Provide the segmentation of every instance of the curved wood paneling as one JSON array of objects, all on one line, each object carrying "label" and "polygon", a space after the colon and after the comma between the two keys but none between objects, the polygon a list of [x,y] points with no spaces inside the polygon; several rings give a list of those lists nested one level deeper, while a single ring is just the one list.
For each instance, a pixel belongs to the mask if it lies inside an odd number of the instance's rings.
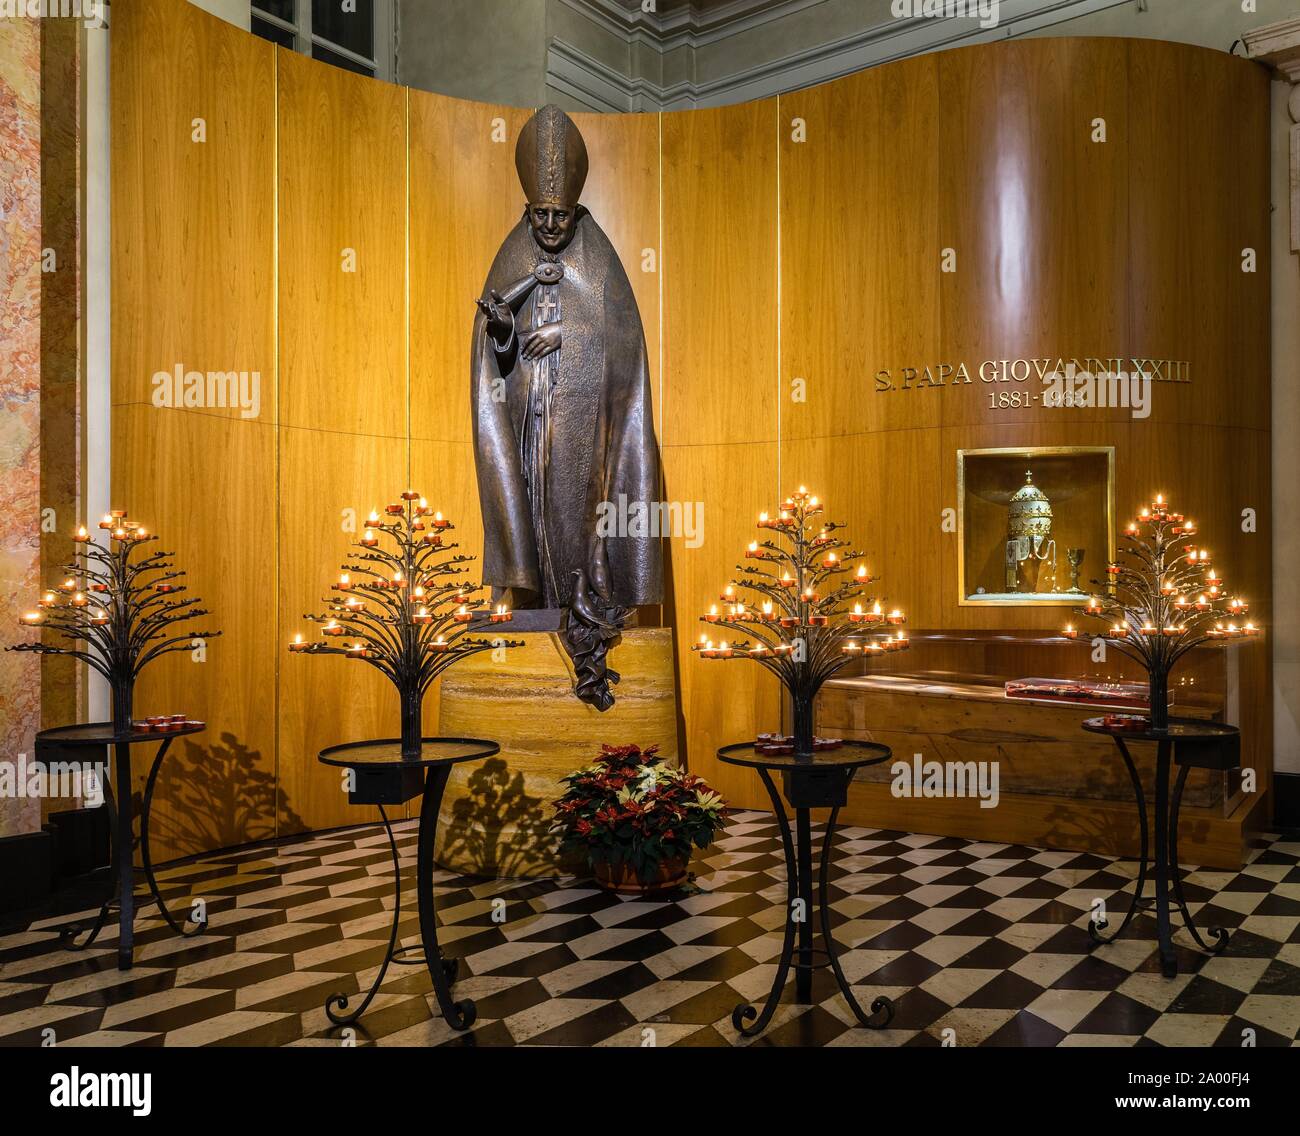
[{"label": "curved wood paneling", "polygon": [[856,547],[863,549],[882,596],[905,607],[914,621],[939,606],[942,578],[924,567],[932,560],[944,501],[937,472],[942,468],[940,421],[950,391],[874,393],[874,372],[940,360],[939,199],[932,189],[940,182],[938,56],[926,56],[897,66],[880,68],[781,98],[781,494],[804,483],[822,496],[830,516],[845,523]]},{"label": "curved wood paneling", "polygon": [[[779,98],[700,112],[578,117],[593,159],[585,201],[621,252],[646,324],[667,499],[705,505],[702,541],[670,541],[664,619],[674,625],[686,759],[740,804],[763,804],[752,777],[716,766],[714,748],[777,722],[777,690],[755,668],[705,665],[690,654],[699,614],[731,574],[758,512],[801,481],[823,495],[916,628],[1032,630],[1056,627],[1061,611],[957,605],[957,537],[940,523],[955,501],[957,448],[1113,444],[1120,515],[1161,489],[1197,518],[1225,569],[1269,620],[1268,85],[1263,70],[1239,59],[1182,45],[1118,39],[1026,39],[913,58]],[[396,699],[341,660],[287,660],[280,647],[320,597],[347,543],[340,510],[367,510],[410,481],[456,520],[466,550],[481,546],[468,410],[468,360],[472,299],[522,203],[513,169],[513,140],[529,112],[405,91],[274,50],[185,5],[139,0],[119,12],[114,28],[115,404],[143,404],[151,372],[173,365],[259,367],[271,395],[255,425],[231,415],[158,429],[147,405],[118,412],[113,430],[117,489],[196,560],[221,621],[240,632],[220,642],[236,671],[206,671],[222,695],[207,712],[277,758],[284,829],[358,820],[313,757],[319,745],[392,727]],[[1148,419],[1118,409],[1045,409],[1038,400],[1000,409],[977,370],[987,358],[1185,359],[1191,383],[1157,383]],[[1242,651],[1242,714],[1251,761],[1267,769],[1270,747],[1268,651]],[[178,474],[187,446],[200,477],[220,480],[232,454],[245,465],[241,490],[221,499],[154,492],[145,479]],[[249,535],[243,546],[276,561],[277,619],[214,535],[231,526]],[[962,363],[971,383],[882,390],[876,374]],[[208,143],[188,141],[193,117],[207,119]],[[1257,532],[1242,531],[1242,510],[1257,510]],[[355,251],[356,273],[342,272],[343,249]],[[1244,249],[1256,251],[1255,272],[1242,272]],[[271,725],[279,673],[278,747]]]},{"label": "curved wood paneling", "polygon": [[[259,370],[264,380],[260,420],[275,422],[274,266],[275,262],[275,48],[225,23],[163,0],[139,0],[114,13],[114,38],[127,46],[112,53],[112,404],[151,404],[153,374],[182,365],[185,370]],[[239,408],[206,407],[204,413],[239,419]]]},{"label": "curved wood paneling", "polygon": [[[161,771],[152,834],[157,859],[274,836],[277,816],[275,586],[277,539],[275,519],[276,352],[274,306],[275,218],[275,51],[270,45],[189,7],[159,0],[140,0],[115,9],[112,59],[112,501],[159,534],[212,614],[204,623],[222,630],[198,664],[186,652],[168,655],[146,671],[135,695],[138,713],[186,712],[207,721],[209,730],[177,745]],[[185,371],[245,371],[260,376],[260,414],[246,418],[237,406],[161,407],[152,404],[153,374],[179,366]]]},{"label": "curved wood paneling", "polygon": [[[409,483],[409,426],[407,280],[407,139],[405,91],[279,50],[278,250],[280,373],[282,400],[278,490],[280,545],[280,649],[304,624],[303,613],[318,612],[351,542],[357,539],[367,513],[393,499]],[[369,810],[350,808],[336,771],[319,766],[314,757],[323,746],[358,737],[395,736],[397,701],[392,688],[375,670],[333,658],[287,657],[280,660],[279,741],[281,783],[306,828],[357,823]],[[280,829],[291,830],[298,822],[286,813]]]},{"label": "curved wood paneling", "polygon": [[678,536],[670,542],[667,577],[677,645],[681,711],[689,766],[731,799],[756,803],[761,790],[754,774],[715,761],[716,748],[778,721],[777,684],[760,668],[703,662],[690,652],[703,626],[698,619],[727,582],[752,535],[754,518],[779,499],[778,448],[777,104],[769,101],[663,117],[664,277],[664,384],[661,439],[667,500],[702,505],[704,524],[697,543]]}]

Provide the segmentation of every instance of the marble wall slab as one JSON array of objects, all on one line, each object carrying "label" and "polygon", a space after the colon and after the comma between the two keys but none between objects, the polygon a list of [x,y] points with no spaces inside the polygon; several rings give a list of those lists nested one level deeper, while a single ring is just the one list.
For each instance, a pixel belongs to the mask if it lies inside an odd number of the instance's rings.
[{"label": "marble wall slab", "polygon": [[[24,604],[30,606],[39,586],[40,394],[41,206],[40,163],[40,93],[41,31],[38,19],[0,20],[0,294],[0,471],[0,637],[9,641]],[[30,755],[40,719],[40,670],[37,655],[0,653],[0,760],[13,761],[23,751]],[[40,824],[40,801],[19,797],[0,797],[0,836],[35,830]]]}]

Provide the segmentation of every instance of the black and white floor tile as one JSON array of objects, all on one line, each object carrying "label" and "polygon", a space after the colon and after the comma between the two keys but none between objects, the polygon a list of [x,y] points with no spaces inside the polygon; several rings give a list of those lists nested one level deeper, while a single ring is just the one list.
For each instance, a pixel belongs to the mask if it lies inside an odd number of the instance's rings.
[{"label": "black and white floor tile", "polygon": [[[1139,915],[1119,942],[1092,947],[1085,928],[1094,899],[1120,915],[1134,884],[1135,865],[1089,854],[854,828],[839,830],[830,888],[845,971],[865,1006],[877,992],[894,998],[898,1012],[886,1031],[856,1029],[828,971],[815,971],[812,1005],[784,1002],[762,1037],[745,1043],[730,1025],[734,1005],[764,998],[773,977],[784,913],[784,869],[775,822],[768,813],[735,814],[723,839],[696,860],[694,885],[668,901],[613,897],[580,880],[484,881],[439,872],[436,881],[444,951],[463,959],[455,996],[475,999],[479,1019],[468,1034],[455,1034],[438,1015],[424,967],[391,966],[381,991],[351,1036],[329,1024],[322,1007],[328,994],[368,989],[387,948],[393,897],[391,858],[382,829],[367,827],[205,857],[161,873],[174,908],[199,895],[208,901],[210,930],[199,938],[179,939],[146,910],[137,923],[136,966],[117,971],[113,928],[83,954],[62,950],[56,929],[93,911],[46,918],[0,938],[0,1045],[335,1045],[722,1046],[934,1046],[947,1039],[960,1046],[1294,1046],[1300,1033],[1300,843],[1262,838],[1242,872],[1191,870],[1184,883],[1194,916],[1235,930],[1226,954],[1207,957],[1178,932],[1180,975],[1161,977],[1150,916]],[[414,821],[396,825],[402,855],[404,944],[419,942],[414,897]]]}]

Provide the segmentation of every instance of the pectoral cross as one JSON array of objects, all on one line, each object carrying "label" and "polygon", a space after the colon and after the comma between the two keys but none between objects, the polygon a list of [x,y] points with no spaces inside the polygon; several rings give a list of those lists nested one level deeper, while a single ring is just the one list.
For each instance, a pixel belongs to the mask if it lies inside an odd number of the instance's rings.
[{"label": "pectoral cross", "polygon": [[553,317],[558,314],[559,305],[554,295],[554,288],[544,287],[540,291],[540,296],[535,303],[535,313],[537,317],[537,325],[554,322]]}]

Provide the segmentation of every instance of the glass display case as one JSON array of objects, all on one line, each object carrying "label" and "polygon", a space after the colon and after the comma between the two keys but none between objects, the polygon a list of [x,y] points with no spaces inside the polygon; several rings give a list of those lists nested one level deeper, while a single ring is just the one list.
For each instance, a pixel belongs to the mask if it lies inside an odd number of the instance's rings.
[{"label": "glass display case", "polygon": [[987,604],[1012,606],[1077,605],[1090,591],[1089,580],[1101,573],[1114,554],[1114,447],[1042,447],[958,450],[958,602],[963,606]]}]

